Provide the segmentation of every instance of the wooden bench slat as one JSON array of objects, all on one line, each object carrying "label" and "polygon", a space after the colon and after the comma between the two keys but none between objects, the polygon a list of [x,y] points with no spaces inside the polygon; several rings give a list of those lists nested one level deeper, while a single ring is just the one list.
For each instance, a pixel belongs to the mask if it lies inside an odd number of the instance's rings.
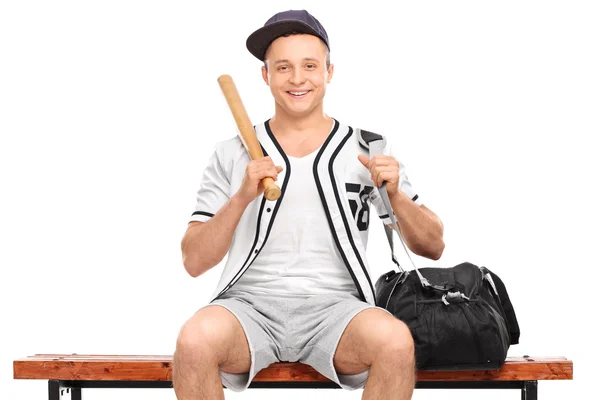
[{"label": "wooden bench slat", "polygon": [[[26,360],[24,361],[35,360],[60,360],[67,361],[76,360],[103,361],[107,360],[130,361],[142,360],[159,361],[166,361],[171,362],[173,357],[172,355],[126,355],[84,354],[75,353],[71,354],[37,354],[32,356],[28,356],[16,361]],[[544,362],[567,361],[566,357],[558,357],[538,356],[532,357],[527,356],[523,357],[507,357],[506,363],[525,362],[523,361],[534,362]]]},{"label": "wooden bench slat", "polygon": [[171,362],[174,356],[170,355],[105,355],[83,354],[36,354],[36,355],[23,358],[21,360],[33,361],[37,360],[38,361],[121,361],[125,362],[134,361],[162,361]]},{"label": "wooden bench slat", "polygon": [[[38,354],[13,361],[14,379],[70,380],[171,381],[172,356],[158,355],[103,355],[81,354]],[[417,371],[417,381],[467,381],[490,380],[508,381],[513,380],[548,380],[573,379],[573,362],[563,357],[509,357],[501,369],[497,370],[467,371]],[[259,371],[253,382],[327,382],[330,381],[308,365],[297,363],[289,363],[279,362]]]}]

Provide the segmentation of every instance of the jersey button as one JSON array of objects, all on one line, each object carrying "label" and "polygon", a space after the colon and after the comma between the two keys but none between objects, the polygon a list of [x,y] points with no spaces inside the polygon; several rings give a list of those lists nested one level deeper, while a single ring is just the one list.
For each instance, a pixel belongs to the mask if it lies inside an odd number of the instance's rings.
[{"label": "jersey button", "polygon": [[271,212],[271,208],[267,208],[267,212]]}]

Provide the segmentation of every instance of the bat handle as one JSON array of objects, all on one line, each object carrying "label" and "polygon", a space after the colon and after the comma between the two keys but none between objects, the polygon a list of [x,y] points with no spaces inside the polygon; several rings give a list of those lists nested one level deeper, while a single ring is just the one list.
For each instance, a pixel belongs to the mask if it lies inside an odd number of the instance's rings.
[{"label": "bat handle", "polygon": [[280,189],[277,185],[272,178],[267,177],[262,180],[262,183],[264,187],[264,191],[265,197],[269,200],[276,200],[280,197],[281,193]]}]

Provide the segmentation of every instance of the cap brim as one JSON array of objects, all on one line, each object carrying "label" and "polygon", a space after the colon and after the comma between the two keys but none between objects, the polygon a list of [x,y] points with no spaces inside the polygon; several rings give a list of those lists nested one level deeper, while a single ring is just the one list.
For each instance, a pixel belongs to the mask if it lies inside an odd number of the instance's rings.
[{"label": "cap brim", "polygon": [[250,53],[260,60],[264,62],[264,57],[267,49],[272,42],[279,37],[287,33],[296,32],[310,34],[318,37],[324,40],[319,33],[307,24],[296,20],[281,20],[261,28],[252,33],[247,39],[246,46]]}]

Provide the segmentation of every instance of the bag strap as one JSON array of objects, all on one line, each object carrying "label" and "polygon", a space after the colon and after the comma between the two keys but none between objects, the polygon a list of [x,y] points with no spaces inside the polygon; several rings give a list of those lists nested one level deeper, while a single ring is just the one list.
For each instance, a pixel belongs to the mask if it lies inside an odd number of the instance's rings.
[{"label": "bag strap", "polygon": [[[398,227],[397,220],[392,208],[386,188],[386,182],[384,181],[381,187],[377,188],[389,217],[392,222],[392,228],[383,223],[390,247],[393,261],[399,268],[400,272],[404,272],[394,254],[393,235],[393,231],[395,231],[400,239],[400,241],[423,287],[430,287],[440,289],[440,288],[430,284],[428,280],[423,276],[415,265],[404,242],[404,241]],[[383,154],[384,142],[383,136],[378,135],[380,138],[370,138],[370,140],[366,141],[369,149],[369,158],[379,154]]]}]

